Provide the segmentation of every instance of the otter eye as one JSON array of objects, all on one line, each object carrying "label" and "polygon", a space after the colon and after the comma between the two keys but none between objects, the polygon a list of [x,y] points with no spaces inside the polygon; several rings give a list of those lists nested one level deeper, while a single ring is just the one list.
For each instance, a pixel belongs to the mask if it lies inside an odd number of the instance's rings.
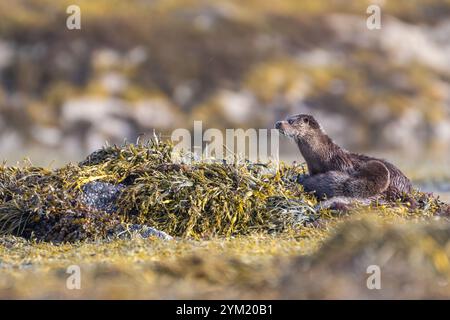
[{"label": "otter eye", "polygon": [[310,123],[309,122],[309,119],[307,118],[303,118],[303,122],[306,124]]}]

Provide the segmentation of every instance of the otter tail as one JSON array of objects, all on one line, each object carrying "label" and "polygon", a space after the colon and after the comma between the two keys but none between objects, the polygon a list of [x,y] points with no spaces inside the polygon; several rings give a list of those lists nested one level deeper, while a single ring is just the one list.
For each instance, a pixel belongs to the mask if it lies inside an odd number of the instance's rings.
[{"label": "otter tail", "polygon": [[381,161],[374,160],[366,162],[359,168],[357,172],[350,176],[350,178],[346,180],[342,189],[345,193],[343,195],[348,197],[367,198],[371,197],[386,191],[390,184],[390,173],[385,164],[384,165]]}]

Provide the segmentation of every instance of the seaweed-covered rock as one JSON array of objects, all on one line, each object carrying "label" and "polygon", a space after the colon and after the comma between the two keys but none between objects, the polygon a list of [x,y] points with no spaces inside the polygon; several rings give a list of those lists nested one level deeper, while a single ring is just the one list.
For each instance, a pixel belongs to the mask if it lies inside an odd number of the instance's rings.
[{"label": "seaweed-covered rock", "polygon": [[[197,162],[190,164],[179,164],[172,161],[172,145],[155,139],[148,143],[128,144],[121,146],[108,146],[91,154],[79,164],[71,164],[56,170],[50,170],[28,166],[22,168],[2,167],[0,173],[0,233],[17,235],[49,241],[71,241],[101,238],[124,233],[119,230],[139,234],[143,237],[154,235],[163,239],[171,236],[197,238],[219,235],[228,236],[253,232],[279,232],[303,223],[316,213],[311,209],[315,202],[314,197],[304,193],[294,178],[302,168],[284,166],[269,168],[264,165],[247,162],[229,164],[222,162]],[[288,215],[286,211],[292,211],[295,206],[296,215]]]},{"label": "seaweed-covered rock", "polygon": [[[49,241],[72,241],[102,238],[117,234],[116,230],[124,225],[131,225],[131,232],[138,233],[145,237],[152,234],[166,239],[166,235],[196,239],[214,236],[231,236],[259,232],[277,233],[297,229],[325,218],[321,215],[328,210],[317,209],[317,201],[313,195],[304,192],[297,180],[298,175],[304,172],[304,168],[298,165],[290,166],[285,165],[273,166],[245,161],[233,163],[221,162],[195,162],[188,164],[175,163],[172,159],[173,148],[171,144],[156,139],[147,143],[127,144],[120,146],[108,146],[89,155],[86,160],[54,170],[25,166],[21,168],[0,166],[0,234],[9,234]],[[412,216],[429,217],[446,210],[440,200],[418,192],[402,203],[389,204],[394,212],[407,212]],[[382,213],[386,208],[386,203],[379,207]]]}]

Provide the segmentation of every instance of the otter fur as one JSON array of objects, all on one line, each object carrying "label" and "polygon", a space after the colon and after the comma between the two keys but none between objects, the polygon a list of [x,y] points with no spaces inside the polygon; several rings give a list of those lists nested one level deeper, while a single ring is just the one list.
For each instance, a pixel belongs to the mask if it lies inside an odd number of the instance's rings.
[{"label": "otter fur", "polygon": [[366,199],[382,196],[387,199],[394,200],[401,198],[404,193],[410,193],[412,189],[411,181],[396,167],[385,160],[350,152],[335,144],[312,115],[300,114],[290,117],[284,121],[277,122],[275,126],[282,134],[294,139],[307,164],[309,175],[301,177],[299,182],[303,184],[305,191],[310,192],[315,192],[317,197],[330,199],[334,197]]},{"label": "otter fur", "polygon": [[324,173],[309,176],[303,179],[303,185],[306,192],[315,192],[316,196],[320,198],[329,198],[339,196],[361,198],[368,198],[387,190],[390,182],[390,174],[388,169],[382,162],[376,161],[370,161],[360,167],[361,169],[352,174],[346,172],[336,171],[331,171]]}]

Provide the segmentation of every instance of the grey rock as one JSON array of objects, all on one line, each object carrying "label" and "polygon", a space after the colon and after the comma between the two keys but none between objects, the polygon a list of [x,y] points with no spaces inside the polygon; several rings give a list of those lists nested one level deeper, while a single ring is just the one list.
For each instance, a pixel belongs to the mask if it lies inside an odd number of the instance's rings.
[{"label": "grey rock", "polygon": [[[92,208],[110,213],[114,213],[117,209],[116,201],[125,186],[121,184],[116,185],[105,182],[96,181],[85,184],[82,188],[83,192],[82,199],[83,203]],[[135,236],[138,236],[142,238],[148,238],[154,236],[164,240],[172,240],[173,238],[164,232],[148,226],[140,224],[121,224],[111,232],[111,237],[127,238],[131,238]]]},{"label": "grey rock", "polygon": [[163,240],[173,240],[173,237],[164,232],[148,226],[140,224],[133,224],[129,225],[121,224],[115,231],[113,235],[119,238],[131,238],[137,236],[143,238],[155,237],[159,238]]},{"label": "grey rock", "polygon": [[81,199],[83,203],[90,207],[95,209],[104,211],[108,213],[114,213],[117,209],[116,202],[118,197],[125,187],[125,186],[120,184],[116,185],[105,182],[96,181],[85,184],[82,188],[83,194]]}]

